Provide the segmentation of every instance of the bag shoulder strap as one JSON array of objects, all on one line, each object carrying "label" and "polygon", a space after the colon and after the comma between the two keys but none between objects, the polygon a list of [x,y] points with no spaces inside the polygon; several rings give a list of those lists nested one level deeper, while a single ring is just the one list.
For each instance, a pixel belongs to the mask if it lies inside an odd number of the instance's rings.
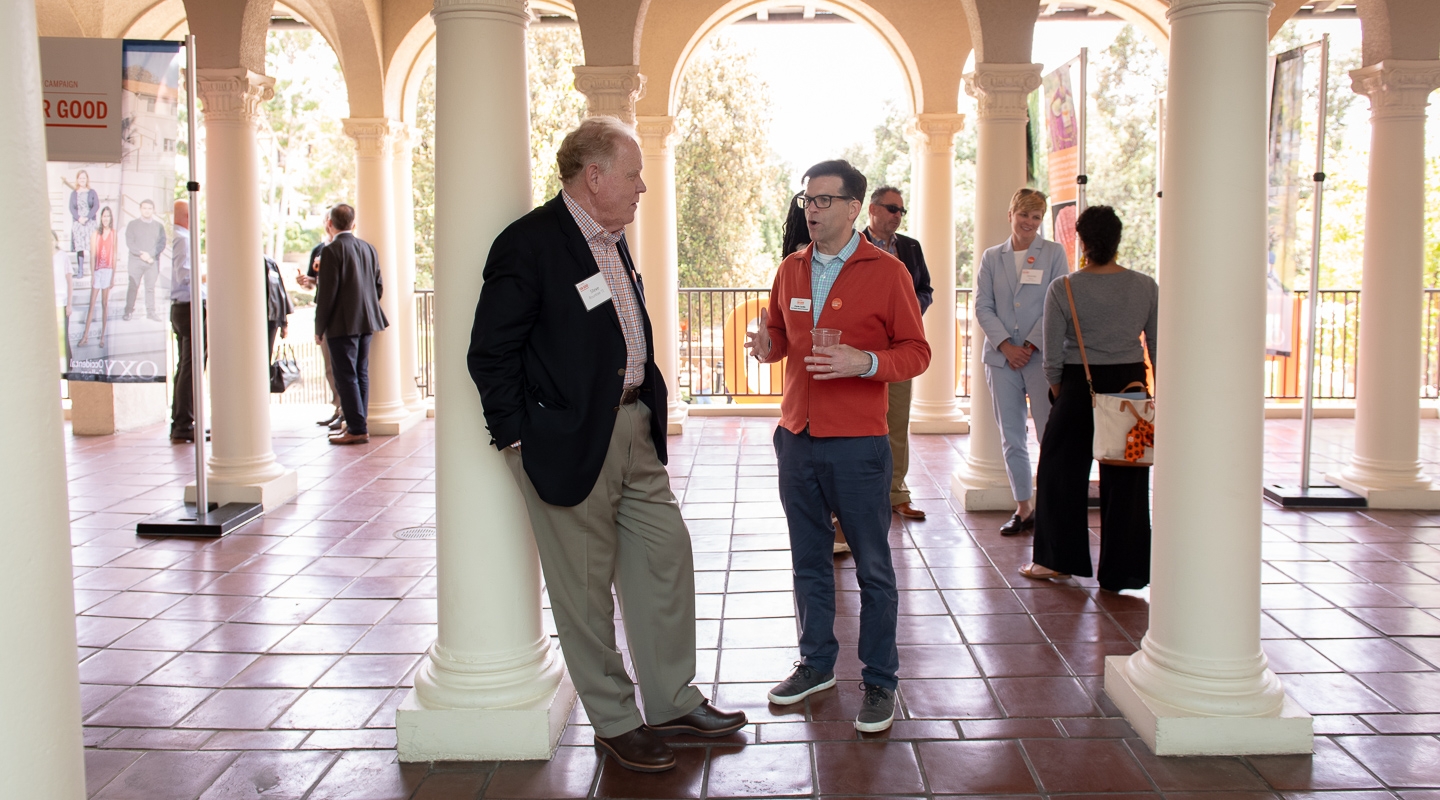
[{"label": "bag shoulder strap", "polygon": [[1071,288],[1070,276],[1066,275],[1063,280],[1071,313],[1083,366],[1092,399],[1093,406],[1095,393],[1094,389],[1080,325],[1078,318]]}]

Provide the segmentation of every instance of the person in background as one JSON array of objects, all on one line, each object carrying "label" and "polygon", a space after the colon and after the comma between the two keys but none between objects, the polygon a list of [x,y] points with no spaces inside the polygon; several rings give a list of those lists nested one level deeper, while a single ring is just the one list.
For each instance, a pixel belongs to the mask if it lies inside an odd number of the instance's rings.
[{"label": "person in background", "polygon": [[[334,231],[328,216],[324,219],[324,231],[320,242],[313,248],[307,261],[308,265],[306,272],[302,273],[297,269],[296,282],[301,287],[313,291],[316,287],[319,273],[321,253],[334,238]],[[330,401],[334,413],[325,419],[316,422],[317,426],[326,427],[333,431],[337,431],[343,426],[343,412],[335,384],[332,361],[329,349],[322,340],[320,347],[327,385],[330,391]]]},{"label": "person in background", "polygon": [[108,205],[101,209],[99,216],[99,226],[92,235],[88,250],[91,254],[93,267],[90,299],[83,334],[76,346],[85,346],[88,342],[97,299],[101,307],[100,322],[100,340],[104,341],[108,326],[108,299],[113,284],[116,255],[116,236],[113,213]]},{"label": "person in background", "polygon": [[162,319],[156,307],[155,288],[159,273],[159,259],[166,246],[166,235],[163,223],[154,216],[155,209],[153,201],[146,199],[140,202],[140,216],[127,224],[125,235],[129,256],[127,265],[128,289],[123,320],[130,320],[137,304],[137,299],[143,289],[147,317],[158,322]]},{"label": "person in background", "polygon": [[[172,444],[195,441],[192,343],[191,334],[192,272],[190,260],[189,205],[184,199],[174,202],[172,217],[173,232],[170,322],[176,338],[176,367],[173,391],[170,437]],[[202,320],[206,314],[204,290],[201,286]],[[204,342],[202,353],[208,357],[208,342]]]},{"label": "person in background", "polygon": [[[1133,383],[1146,384],[1145,354],[1155,364],[1159,286],[1151,277],[1120,266],[1116,261],[1123,225],[1111,206],[1088,207],[1077,219],[1076,230],[1085,261],[1077,273],[1054,281],[1048,290],[1044,320],[1044,371],[1054,401],[1039,451],[1033,560],[1020,568],[1020,575],[1036,580],[1092,575],[1088,521],[1088,482],[1093,456],[1094,424],[1091,393],[1127,392]],[[1151,531],[1149,509],[1149,468],[1101,464],[1099,468],[1101,507],[1098,582],[1103,590],[1141,589],[1149,583]],[[1077,342],[1076,315],[1093,385],[1087,379]],[[1073,294],[1075,311],[1072,316],[1067,287]]]},{"label": "person in background", "polygon": [[269,257],[264,257],[267,293],[267,330],[269,359],[273,364],[274,346],[277,330],[282,338],[288,338],[288,317],[293,311],[293,304],[285,288],[278,263]]},{"label": "person in background", "polygon": [[330,444],[349,445],[369,442],[367,414],[369,389],[368,358],[372,335],[390,326],[379,304],[383,289],[376,248],[352,234],[356,213],[351,205],[340,203],[330,209],[329,219],[336,236],[322,251],[316,294],[315,331],[317,345],[323,342],[330,349],[337,388],[346,422],[338,435],[330,437]]},{"label": "person in background", "polygon": [[[911,278],[900,261],[874,246],[853,227],[865,202],[866,178],[846,161],[836,160],[819,163],[806,172],[806,190],[796,201],[803,206],[812,244],[782,260],[757,331],[746,334],[749,354],[764,364],[792,356],[785,372],[780,424],[774,435],[781,501],[788,524],[801,659],[791,674],[768,692],[770,702],[789,706],[834,685],[839,646],[834,630],[835,594],[832,512],[846,525],[861,594],[858,654],[863,665],[863,697],[854,724],[860,732],[888,730],[894,719],[899,662],[897,644],[898,596],[889,543],[891,465],[886,423],[887,383],[912,378],[928,366],[930,355]],[[812,328],[840,329],[841,344],[816,348],[812,344]]]},{"label": "person in background", "polygon": [[975,316],[985,336],[982,358],[995,416],[1000,431],[1007,475],[1017,511],[1000,529],[1001,535],[1012,536],[1035,527],[1032,477],[1027,439],[1027,396],[1029,413],[1034,422],[1037,440],[1042,440],[1051,408],[1041,352],[1045,306],[1050,283],[1068,273],[1068,263],[1064,247],[1039,236],[1047,205],[1045,194],[1023,187],[1012,197],[1008,214],[1013,234],[1003,243],[989,248],[982,256],[976,284]]},{"label": "person in background", "polygon": [[[909,272],[922,316],[933,301],[933,291],[928,270],[920,243],[915,239],[898,233],[898,227],[908,211],[899,190],[891,186],[881,186],[871,193],[868,209],[868,225],[864,232],[871,243],[899,259]],[[911,505],[911,495],[905,480],[908,470],[908,431],[913,380],[891,382],[888,386],[887,422],[893,467],[890,495],[891,506],[895,513],[906,519],[923,520],[926,512]]]},{"label": "person in background", "polygon": [[74,276],[70,266],[69,253],[62,247],[59,236],[52,229],[53,250],[52,263],[58,321],[62,334],[61,339],[63,343],[63,360],[62,372],[68,370],[71,353],[69,334],[70,316],[72,311],[74,284]]},{"label": "person in background", "polygon": [[[76,252],[76,263],[74,277],[79,278],[84,277],[85,254],[90,248],[92,235],[96,229],[99,206],[98,194],[90,185],[90,179],[87,171],[79,169],[69,197],[68,208],[72,219],[71,238],[71,249]],[[62,178],[62,182],[69,186],[70,184]]]}]

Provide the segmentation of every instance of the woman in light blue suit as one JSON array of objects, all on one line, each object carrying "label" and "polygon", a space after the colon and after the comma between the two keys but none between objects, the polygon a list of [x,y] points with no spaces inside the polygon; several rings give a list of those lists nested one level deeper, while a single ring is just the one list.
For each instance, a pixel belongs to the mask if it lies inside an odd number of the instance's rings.
[{"label": "woman in light blue suit", "polygon": [[1007,475],[1018,510],[1001,529],[1002,535],[1015,535],[1034,527],[1032,474],[1027,447],[1026,428],[1027,396],[1038,439],[1042,437],[1051,406],[1041,351],[1045,302],[1050,282],[1068,273],[1067,257],[1062,246],[1037,235],[1046,215],[1047,197],[1037,190],[1022,188],[1013,196],[1008,213],[1013,235],[1003,243],[984,251],[977,279],[975,314],[985,336],[983,357],[986,378],[1001,436]]}]

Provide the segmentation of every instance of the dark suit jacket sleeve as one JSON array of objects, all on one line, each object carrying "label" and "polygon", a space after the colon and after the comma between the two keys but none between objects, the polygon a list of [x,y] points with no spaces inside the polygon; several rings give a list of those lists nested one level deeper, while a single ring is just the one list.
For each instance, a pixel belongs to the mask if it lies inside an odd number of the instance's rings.
[{"label": "dark suit jacket sleeve", "polygon": [[321,251],[321,269],[316,288],[315,299],[316,304],[315,321],[315,332],[317,336],[324,336],[331,319],[335,313],[339,301],[340,287],[339,262],[340,258],[337,247],[332,243]]},{"label": "dark suit jacket sleeve", "polygon": [[521,438],[521,427],[526,416],[524,350],[540,312],[542,295],[539,277],[532,263],[534,257],[523,237],[507,232],[499,237],[492,246],[483,273],[484,282],[476,311],[467,361],[469,372],[480,393],[486,421],[496,448],[502,450]]},{"label": "dark suit jacket sleeve", "polygon": [[911,239],[910,257],[904,260],[908,269],[911,273],[922,316],[933,301],[933,291],[930,274],[923,253],[923,249],[917,240]]}]

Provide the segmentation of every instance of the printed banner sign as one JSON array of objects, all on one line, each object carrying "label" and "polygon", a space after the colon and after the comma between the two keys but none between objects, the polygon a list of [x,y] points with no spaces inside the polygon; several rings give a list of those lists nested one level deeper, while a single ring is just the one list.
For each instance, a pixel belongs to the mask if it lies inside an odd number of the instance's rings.
[{"label": "printed banner sign", "polygon": [[1047,146],[1047,183],[1051,215],[1051,237],[1064,247],[1072,270],[1078,268],[1075,222],[1078,214],[1078,190],[1080,130],[1075,96],[1072,90],[1071,73],[1080,60],[1073,59],[1043,77],[1040,91]]},{"label": "printed banner sign", "polygon": [[121,99],[122,41],[117,39],[71,38],[43,37],[39,39],[42,70],[43,114],[49,160],[118,163],[122,154],[122,103]]},{"label": "printed banner sign", "polygon": [[1276,56],[1272,86],[1269,132],[1268,165],[1269,178],[1266,349],[1270,355],[1290,355],[1294,349],[1292,332],[1294,307],[1291,297],[1301,265],[1302,255],[1298,246],[1298,214],[1300,210],[1302,187],[1309,183],[1309,175],[1302,175],[1305,155],[1301,152],[1305,94],[1304,47]]},{"label": "printed banner sign", "polygon": [[174,234],[171,218],[176,190],[176,149],[179,124],[179,42],[114,41],[123,52],[113,67],[122,90],[112,113],[118,126],[120,149],[113,161],[81,160],[52,160],[48,165],[55,276],[64,329],[64,378],[71,380],[110,382],[165,382],[170,303],[170,266]]}]

